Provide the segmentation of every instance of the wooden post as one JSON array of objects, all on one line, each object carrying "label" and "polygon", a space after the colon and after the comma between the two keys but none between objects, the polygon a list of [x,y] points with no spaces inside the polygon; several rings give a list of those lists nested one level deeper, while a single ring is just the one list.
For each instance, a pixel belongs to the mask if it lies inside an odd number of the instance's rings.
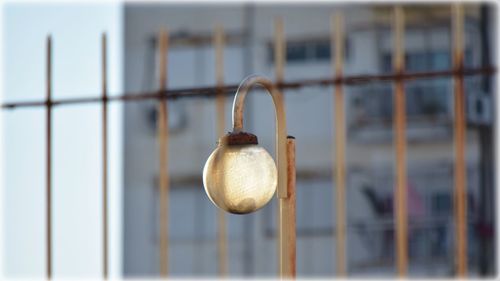
[{"label": "wooden post", "polygon": [[[456,273],[457,277],[466,277],[468,269],[467,260],[467,192],[466,185],[467,181],[466,174],[467,170],[466,163],[466,131],[467,127],[465,115],[465,104],[464,81],[463,74],[456,74],[453,79],[454,83],[454,104],[455,108],[454,129],[454,150],[455,155],[454,178],[454,196],[455,228],[455,241]],[[457,3],[453,5],[452,10],[453,16],[452,20],[453,28],[453,66],[456,71],[463,71],[464,54],[463,47],[464,41],[463,10],[463,6]]]},{"label": "wooden post", "polygon": [[279,198],[279,202],[280,216],[281,218],[279,226],[281,230],[280,249],[281,254],[280,265],[280,278],[295,278],[296,274],[296,179],[295,156],[295,137],[287,136],[287,188],[288,198]]},{"label": "wooden post", "polygon": [[[160,204],[160,274],[162,278],[166,278],[168,273],[168,204],[169,192],[168,157],[168,123],[167,100],[165,97],[160,97],[158,108],[158,132],[159,154],[159,172],[160,178],[159,182]],[[167,77],[167,63],[168,37],[166,29],[161,29],[159,37],[159,50],[160,64],[159,73],[160,91],[162,92],[166,90]]]},{"label": "wooden post", "polygon": [[52,279],[52,101],[51,97],[52,93],[52,39],[50,34],[46,40],[46,274],[48,279]]},{"label": "wooden post", "polygon": [[[336,270],[337,276],[342,277],[346,276],[346,237],[345,192],[345,138],[345,120],[344,107],[343,84],[337,83],[334,91],[335,97],[334,101],[335,111],[334,125],[335,123],[335,135],[336,139],[334,143],[335,151],[334,159],[335,168],[332,174],[335,174],[336,214]],[[332,18],[331,23],[331,53],[336,55],[332,57],[332,67],[335,72],[335,78],[341,79],[343,74],[344,50],[344,41],[343,18],[341,12],[337,12]]]},{"label": "wooden post", "polygon": [[[403,277],[407,275],[408,261],[408,241],[407,208],[407,180],[406,139],[406,106],[404,82],[401,78],[395,79],[394,90],[394,120],[393,122],[395,139],[396,169],[396,181],[394,201],[396,221],[396,258],[397,272],[399,277]],[[404,55],[404,12],[402,6],[394,6],[394,51],[393,64],[394,72],[398,74],[402,74],[405,68]]]},{"label": "wooden post", "polygon": [[[216,82],[217,86],[216,105],[217,134],[218,138],[222,137],[224,135],[225,127],[225,99],[223,87],[224,85],[224,31],[222,25],[217,25],[215,29],[214,40],[213,44],[215,49]],[[218,262],[219,260],[218,272],[221,277],[226,276],[228,271],[227,256],[227,242],[226,225],[225,214],[223,210],[217,209],[218,214],[217,219],[218,229],[217,233],[218,237]]]},{"label": "wooden post", "polygon": [[107,38],[105,33],[102,34],[101,51],[102,55],[101,59],[102,91],[102,218],[103,222],[102,229],[102,235],[103,245],[102,254],[103,278],[107,280],[108,276],[108,207],[107,203],[108,193],[108,186],[107,182],[108,176],[107,153],[108,146],[107,135],[107,125],[108,121],[107,116],[107,72]]}]

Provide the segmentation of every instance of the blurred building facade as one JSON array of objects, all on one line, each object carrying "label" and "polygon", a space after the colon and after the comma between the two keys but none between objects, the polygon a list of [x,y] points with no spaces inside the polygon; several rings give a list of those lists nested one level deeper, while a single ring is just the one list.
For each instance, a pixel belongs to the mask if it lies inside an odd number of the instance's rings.
[{"label": "blurred building facade", "polygon": [[[168,89],[215,85],[215,58],[210,38],[216,24],[222,24],[227,36],[224,58],[225,83],[238,84],[248,74],[259,73],[274,79],[273,54],[273,25],[275,17],[283,17],[287,44],[285,80],[331,77],[330,16],[341,8],[346,22],[345,74],[374,74],[391,72],[392,54],[391,7],[385,6],[316,4],[312,5],[228,4],[223,5],[181,4],[126,4],[124,14],[124,92],[155,91],[158,86],[156,35],[162,26],[167,27],[171,38],[168,59]],[[453,274],[454,262],[453,199],[453,84],[450,78],[411,81],[406,84],[407,110],[410,274],[414,276],[448,276]],[[394,164],[392,120],[392,86],[389,82],[346,87],[347,171],[347,245],[348,273],[353,276],[394,275],[394,263],[392,193],[394,186]],[[217,140],[215,102],[206,98],[169,100],[169,168],[171,183],[169,207],[169,267],[171,276],[217,276],[216,219],[217,210],[205,194],[202,183],[202,169]],[[333,87],[308,87],[285,92],[288,132],[297,138],[297,275],[302,276],[329,276],[335,273],[335,220],[333,170]],[[124,115],[123,268],[125,276],[154,276],[159,274],[159,238],[158,147],[156,137],[156,101],[125,103]],[[469,215],[469,260],[471,274],[479,274],[486,259],[489,274],[493,273],[494,253],[481,251],[482,241],[492,241],[491,226],[480,222],[493,221],[492,193],[485,200],[485,192],[491,192],[484,180],[484,138],[479,129],[489,127],[493,119],[492,100],[484,78],[478,77],[466,78],[466,91],[469,98],[467,142],[467,179]],[[276,238],[276,203],[272,204],[253,214],[245,216],[227,215],[229,274],[233,276],[274,276],[277,271]],[[450,5],[406,6],[406,71],[437,71],[451,68]],[[492,5],[482,10],[480,5],[466,4],[466,66],[477,67],[483,64],[488,49],[493,50],[493,30],[484,31],[484,16],[495,17]],[[261,144],[274,155],[274,110],[269,97],[255,92],[246,101],[246,129],[258,136]],[[230,130],[232,96],[226,100],[226,131]]]}]

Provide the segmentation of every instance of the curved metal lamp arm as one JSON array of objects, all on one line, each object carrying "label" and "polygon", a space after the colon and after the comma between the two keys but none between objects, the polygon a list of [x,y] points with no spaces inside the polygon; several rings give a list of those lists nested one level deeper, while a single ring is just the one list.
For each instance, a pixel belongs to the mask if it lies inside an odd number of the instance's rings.
[{"label": "curved metal lamp arm", "polygon": [[288,198],[289,193],[287,189],[287,170],[286,139],[287,135],[286,128],[286,118],[282,93],[278,89],[271,80],[259,75],[251,75],[244,79],[240,85],[236,93],[233,104],[233,113],[232,118],[233,128],[233,132],[239,132],[243,131],[243,124],[244,102],[246,95],[253,86],[258,85],[264,88],[271,95],[275,107],[276,119],[276,155],[278,175],[278,198]]}]

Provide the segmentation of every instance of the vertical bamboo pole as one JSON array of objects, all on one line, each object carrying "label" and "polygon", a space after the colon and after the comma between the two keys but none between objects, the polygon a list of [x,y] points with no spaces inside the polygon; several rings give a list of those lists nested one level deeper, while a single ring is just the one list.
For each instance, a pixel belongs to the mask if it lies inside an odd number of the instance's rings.
[{"label": "vertical bamboo pole", "polygon": [[[278,111],[285,107],[285,103],[284,96],[280,87],[284,80],[284,71],[286,60],[286,43],[285,39],[283,19],[279,17],[275,21],[275,60],[275,65],[276,87],[280,93],[274,101]],[[283,157],[285,160],[281,161],[277,158],[278,165],[278,198],[285,198],[288,196],[286,187],[284,188],[286,181],[280,175],[280,170],[285,173],[286,164],[282,165],[278,162],[285,162],[287,157]],[[279,150],[280,146],[283,151],[277,154],[286,154],[286,130],[277,133],[276,149]],[[285,120],[279,120],[283,117],[279,114],[278,115],[277,123],[285,122]],[[284,182],[281,185],[279,182]]]},{"label": "vertical bamboo pole", "polygon": [[[467,216],[466,163],[465,155],[466,143],[466,129],[465,106],[464,81],[463,74],[456,74],[454,77],[454,103],[455,107],[454,130],[454,148],[455,152],[454,181],[454,205],[455,217],[456,269],[456,273],[458,277],[465,277],[467,274]],[[463,71],[464,52],[463,47],[464,41],[464,28],[463,23],[464,19],[463,12],[463,6],[457,3],[453,5],[452,9],[453,15],[452,21],[453,27],[453,68],[458,71]]]},{"label": "vertical bamboo pole", "polygon": [[[224,31],[222,25],[217,25],[215,29],[214,39],[215,55],[216,79],[217,88],[216,103],[217,134],[218,138],[222,137],[224,135],[225,125],[225,99],[223,90],[224,82]],[[218,272],[221,277],[227,276],[228,267],[227,260],[227,245],[226,222],[224,210],[218,209],[218,215],[217,219],[218,227],[218,259],[219,263]]]},{"label": "vertical bamboo pole", "polygon": [[284,79],[284,72],[286,52],[286,45],[284,31],[284,25],[283,18],[279,17],[275,19],[274,47],[275,73],[275,79],[277,84],[283,83]]},{"label": "vertical bamboo pole", "polygon": [[[395,136],[396,172],[395,203],[396,229],[396,248],[397,272],[400,277],[406,276],[408,265],[408,241],[407,208],[407,180],[406,145],[406,107],[404,83],[402,79],[396,79],[394,87],[394,132]],[[404,72],[405,65],[404,58],[404,12],[402,6],[394,6],[394,48],[393,67],[395,73],[400,74]]]},{"label": "vertical bamboo pole", "polygon": [[[278,190],[278,196],[279,200],[278,207],[278,241],[277,245],[278,249],[278,273],[281,278],[288,276],[290,276],[291,267],[287,262],[287,258],[289,255],[287,241],[288,219],[286,216],[288,215],[286,203],[288,199],[288,193],[285,199],[279,194],[283,191]],[[284,26],[282,18],[279,17],[274,20],[274,52],[275,74],[275,80],[279,89],[280,84],[284,81],[285,54],[286,50],[284,34]],[[279,147],[278,144],[276,150]],[[282,100],[283,104],[284,100]]]},{"label": "vertical bamboo pole", "polygon": [[102,87],[102,219],[103,221],[102,230],[103,250],[102,248],[103,276],[104,280],[108,278],[108,208],[108,204],[107,200],[108,196],[108,183],[107,185],[108,176],[107,153],[108,149],[107,130],[108,126],[107,105],[108,100],[107,95],[107,38],[104,32],[101,39],[101,49],[102,59],[101,63]]},{"label": "vertical bamboo pole", "polygon": [[[345,124],[344,104],[343,89],[342,84],[338,83],[335,86],[335,97],[334,101],[335,111],[335,134],[336,138],[335,143],[335,154],[334,158],[335,168],[334,172],[335,176],[336,208],[336,266],[337,276],[342,277],[346,276],[346,237],[345,192]],[[331,19],[331,53],[336,55],[332,56],[332,66],[335,72],[335,76],[338,80],[343,76],[344,50],[344,41],[343,18],[341,12],[337,12]]]},{"label": "vertical bamboo pole", "polygon": [[[168,160],[168,121],[167,102],[166,98],[162,96],[159,101],[158,108],[158,131],[159,155],[159,172],[160,176],[159,180],[160,206],[160,274],[162,278],[166,278],[168,273],[168,201],[169,195]],[[167,77],[167,62],[168,40],[167,30],[161,29],[159,36],[159,88],[160,92],[166,91]]]},{"label": "vertical bamboo pole", "polygon": [[46,272],[48,280],[52,278],[52,96],[52,39],[50,34],[46,40],[46,107]]}]

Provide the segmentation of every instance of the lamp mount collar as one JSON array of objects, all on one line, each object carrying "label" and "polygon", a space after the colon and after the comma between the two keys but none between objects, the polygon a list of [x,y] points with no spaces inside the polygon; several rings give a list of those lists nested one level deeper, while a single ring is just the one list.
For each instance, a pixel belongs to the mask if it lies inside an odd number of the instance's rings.
[{"label": "lamp mount collar", "polygon": [[235,145],[256,145],[258,144],[258,140],[256,135],[247,132],[239,131],[238,132],[232,131],[234,132],[229,132],[225,135],[220,138],[218,142],[218,145],[226,145],[230,146]]}]

